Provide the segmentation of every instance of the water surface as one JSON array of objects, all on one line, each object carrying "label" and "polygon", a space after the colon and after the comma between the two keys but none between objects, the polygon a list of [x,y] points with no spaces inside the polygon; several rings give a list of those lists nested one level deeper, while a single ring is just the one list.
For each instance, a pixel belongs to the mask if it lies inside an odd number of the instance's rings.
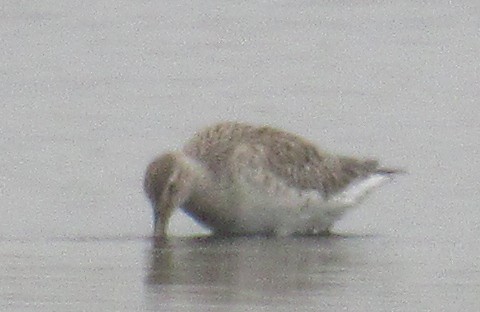
[{"label": "water surface", "polygon": [[[294,311],[477,311],[480,306],[479,189],[480,78],[479,2],[471,0],[459,3],[406,1],[396,3],[319,1],[194,2],[116,1],[4,1],[0,10],[0,92],[2,104],[0,118],[0,305],[1,311]],[[333,237],[257,238],[216,239],[200,237],[208,232],[179,212],[173,218],[168,245],[156,246],[148,238],[152,230],[151,210],[141,188],[145,165],[158,153],[177,148],[200,127],[222,120],[238,120],[276,126],[298,133],[327,150],[356,156],[377,157],[386,164],[406,168],[409,173],[382,188],[338,223]]]}]

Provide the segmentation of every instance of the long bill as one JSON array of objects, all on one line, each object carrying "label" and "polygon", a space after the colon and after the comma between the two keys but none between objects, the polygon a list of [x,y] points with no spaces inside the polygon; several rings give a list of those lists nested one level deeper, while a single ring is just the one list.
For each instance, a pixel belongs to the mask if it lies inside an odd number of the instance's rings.
[{"label": "long bill", "polygon": [[193,188],[197,173],[188,163],[175,159],[174,170],[168,178],[166,183],[164,183],[162,188],[154,196],[154,220],[155,218],[154,233],[154,237],[166,237],[169,221],[173,212],[176,207],[181,207],[189,198]]},{"label": "long bill", "polygon": [[174,207],[171,202],[165,203],[157,202],[154,208],[155,209],[154,214],[154,237],[159,238],[165,238],[167,235],[168,226],[170,218],[172,214]]}]

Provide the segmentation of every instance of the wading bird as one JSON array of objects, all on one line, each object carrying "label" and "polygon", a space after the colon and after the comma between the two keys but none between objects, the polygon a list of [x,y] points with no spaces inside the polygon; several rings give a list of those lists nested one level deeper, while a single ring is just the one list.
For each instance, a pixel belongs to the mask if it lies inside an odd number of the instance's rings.
[{"label": "wading bird", "polygon": [[308,141],[296,135],[267,126],[259,127],[242,123],[225,122],[207,128],[199,132],[180,150],[165,153],[152,161],[147,168],[144,181],[144,189],[153,207],[154,217],[154,236],[158,238],[165,237],[169,220],[175,208],[180,207],[190,216],[217,234],[226,235],[270,235],[285,236],[293,234],[307,235],[328,233],[333,224],[351,207],[357,204],[372,190],[402,170],[380,167],[376,160],[339,156],[320,150]]}]

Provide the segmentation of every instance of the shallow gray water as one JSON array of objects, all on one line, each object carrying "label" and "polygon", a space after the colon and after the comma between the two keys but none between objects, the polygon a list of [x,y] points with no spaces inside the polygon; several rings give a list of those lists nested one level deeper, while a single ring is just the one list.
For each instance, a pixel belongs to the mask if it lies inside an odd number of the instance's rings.
[{"label": "shallow gray water", "polygon": [[[399,3],[310,1],[203,2],[105,1],[3,1],[0,11],[0,94],[2,102],[0,121],[0,311],[245,311],[310,311],[474,311],[480,309],[480,225],[479,195],[480,71],[480,4],[473,0],[460,3],[405,1]],[[387,164],[407,168],[409,173],[373,194],[370,199],[339,222],[334,229],[340,236],[273,239],[261,238],[214,239],[197,236],[207,232],[178,211],[171,226],[172,239],[164,246],[154,246],[147,237],[151,232],[151,211],[141,189],[144,167],[156,154],[179,147],[196,129],[220,120],[239,120],[276,126],[301,134],[323,148],[340,153],[377,157]]]}]

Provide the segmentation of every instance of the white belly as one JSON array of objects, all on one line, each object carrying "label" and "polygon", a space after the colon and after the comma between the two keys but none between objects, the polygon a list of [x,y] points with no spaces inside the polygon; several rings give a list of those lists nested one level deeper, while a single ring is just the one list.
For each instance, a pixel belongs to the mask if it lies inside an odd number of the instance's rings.
[{"label": "white belly", "polygon": [[191,204],[184,207],[185,211],[215,232],[241,235],[252,234],[272,234],[280,236],[285,236],[296,233],[298,234],[319,233],[327,231],[335,221],[339,219],[345,210],[338,206],[332,207],[320,197],[316,191],[300,192],[293,191],[288,194],[280,194],[274,195],[254,190],[248,192],[236,193],[237,200],[220,202],[201,205],[197,202],[195,206]]},{"label": "white belly", "polygon": [[310,234],[326,232],[330,229],[334,222],[341,218],[348,209],[362,200],[368,192],[389,178],[379,175],[374,175],[366,179],[356,181],[339,194],[325,200],[320,193],[314,190],[301,191],[295,188],[289,187],[277,181],[273,183],[254,183],[250,180],[238,180],[236,184],[226,189],[215,188],[198,194],[183,208],[186,212],[215,232],[244,235],[249,234],[272,234],[280,236],[286,236],[292,234]]}]

